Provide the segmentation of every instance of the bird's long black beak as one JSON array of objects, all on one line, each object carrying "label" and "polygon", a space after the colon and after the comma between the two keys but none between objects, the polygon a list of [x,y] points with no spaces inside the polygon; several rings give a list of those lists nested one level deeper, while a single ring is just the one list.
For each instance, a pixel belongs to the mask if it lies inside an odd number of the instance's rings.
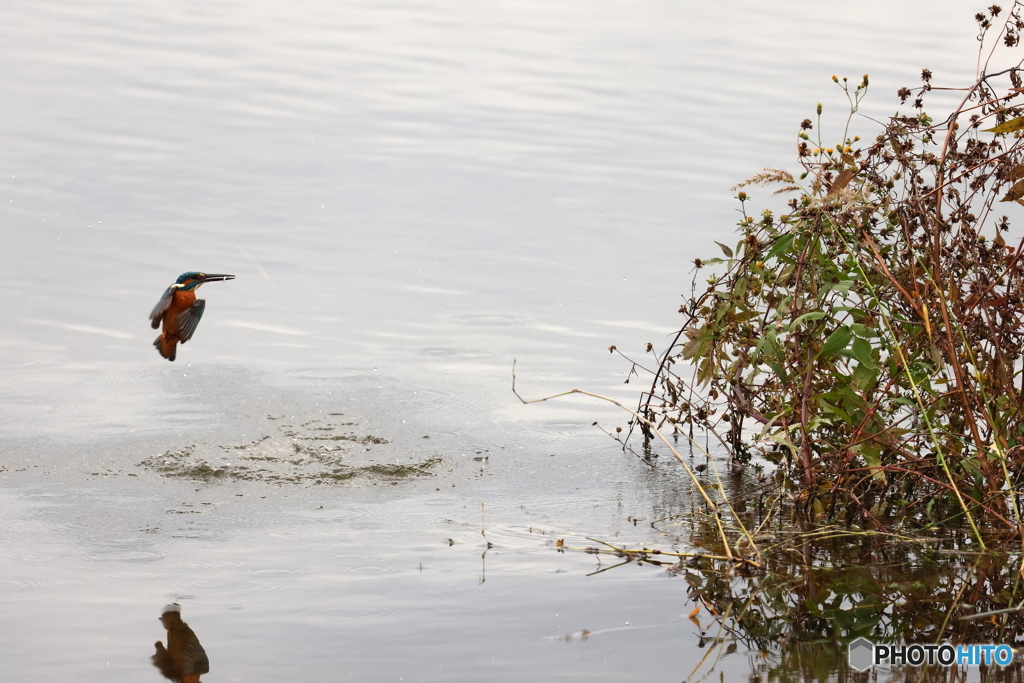
[{"label": "bird's long black beak", "polygon": [[227,274],[201,274],[199,278],[202,282],[206,282],[223,281],[235,279],[235,275]]}]

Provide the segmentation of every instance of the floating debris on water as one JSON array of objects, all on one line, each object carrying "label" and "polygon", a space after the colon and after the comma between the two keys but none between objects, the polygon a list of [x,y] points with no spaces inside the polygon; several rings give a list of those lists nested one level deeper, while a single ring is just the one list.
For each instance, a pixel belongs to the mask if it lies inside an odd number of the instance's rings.
[{"label": "floating debris on water", "polygon": [[[228,480],[257,481],[282,484],[335,484],[357,479],[397,480],[434,475],[433,471],[443,460],[438,455],[422,458],[396,456],[392,453],[374,453],[375,448],[389,444],[390,440],[370,434],[360,434],[347,428],[355,426],[352,422],[332,423],[318,418],[298,425],[276,424],[278,434],[267,434],[246,443],[199,447],[193,444],[144,459],[137,466],[165,476],[205,481]],[[268,420],[279,421],[281,417],[268,416]]]}]

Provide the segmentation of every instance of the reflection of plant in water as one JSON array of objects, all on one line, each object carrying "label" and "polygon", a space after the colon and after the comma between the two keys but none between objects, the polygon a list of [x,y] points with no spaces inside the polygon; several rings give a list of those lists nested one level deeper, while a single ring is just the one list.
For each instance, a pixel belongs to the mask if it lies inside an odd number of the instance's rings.
[{"label": "reflection of plant in water", "polygon": [[749,646],[764,650],[784,636],[787,640],[847,642],[861,636],[886,641],[911,637],[913,642],[1024,642],[1024,616],[1016,611],[968,620],[978,614],[1015,608],[1024,594],[1019,583],[1020,558],[1004,554],[968,556],[947,554],[920,544],[856,537],[814,543],[814,550],[796,550],[768,563],[765,572],[747,576],[718,567],[686,568],[686,575],[691,584],[691,598],[713,605],[720,614],[728,609],[734,616],[737,632]]},{"label": "reflection of plant in water", "polygon": [[[737,616],[725,627],[741,641],[762,651],[785,645],[754,666],[766,681],[792,680],[797,672],[800,680],[810,681],[859,680],[846,668],[847,644],[858,636],[885,643],[1006,643],[1018,649],[1024,641],[1024,613],[1015,610],[1021,604],[1020,561],[1019,555],[946,553],[933,547],[878,538],[866,543],[856,538],[837,538],[832,542],[817,545],[800,560],[769,567],[765,575],[730,580],[720,573],[702,573],[702,583],[696,590],[710,603],[730,610]],[[952,680],[949,669],[906,667],[894,680]],[[996,666],[987,680],[1022,681],[1020,667],[1004,671]]]},{"label": "reflection of plant in water", "polygon": [[[655,565],[689,584],[688,597],[698,608],[690,616],[701,628],[699,645],[714,649],[692,678],[697,681],[722,656],[741,647],[753,653],[752,668],[762,681],[806,681],[861,680],[846,668],[847,644],[861,635],[875,642],[936,643],[1007,643],[1016,649],[1024,646],[1024,611],[1017,610],[1024,600],[1019,553],[974,553],[962,550],[965,539],[962,533],[918,541],[881,534],[822,529],[814,534],[776,533],[761,550],[767,559],[762,569],[718,558],[708,553],[677,553],[612,546],[584,548],[585,552],[614,554],[628,562]],[[704,520],[692,527],[693,540],[713,548],[719,536],[716,528]],[[949,670],[937,667],[922,680],[949,680]],[[990,680],[1024,681],[1018,667]],[[909,682],[923,669],[908,668]]]},{"label": "reflection of plant in water", "polygon": [[[688,603],[682,610],[700,628],[698,644],[709,652],[691,678],[696,682],[713,670],[718,658],[737,651],[750,653],[752,670],[762,681],[866,681],[846,666],[847,643],[861,636],[880,643],[1005,643],[1024,650],[1024,579],[1021,552],[976,552],[969,528],[944,528],[914,535],[887,533],[853,527],[801,526],[800,500],[781,491],[785,478],[763,477],[753,468],[717,480],[721,486],[710,486],[705,474],[699,479],[730,515],[716,515],[701,505],[679,506],[678,494],[666,489],[654,504],[654,512],[664,512],[649,524],[680,546],[672,550],[636,548],[592,538],[592,547],[571,548],[563,541],[555,544],[556,550],[574,549],[597,555],[614,555],[622,560],[616,565],[599,564],[593,575],[634,563],[660,567],[670,576],[686,582]],[[1017,668],[983,680],[1024,681]],[[948,669],[926,673],[924,681],[951,680]],[[722,540],[721,521],[725,520],[733,550],[727,556]],[[746,547],[748,536],[733,531],[741,526],[749,531],[757,550]],[[909,667],[906,681],[914,681],[923,670]]]},{"label": "reflection of plant in water", "polygon": [[[748,491],[748,504],[737,513],[747,528],[753,529],[763,566],[758,568],[715,559],[686,559],[666,569],[669,573],[684,578],[690,585],[688,596],[710,613],[721,615],[708,633],[718,628],[750,650],[763,653],[753,664],[765,681],[830,680],[828,672],[842,680],[862,680],[846,676],[846,645],[861,635],[875,642],[918,643],[1006,643],[1018,649],[1024,645],[1024,582],[1020,552],[976,552],[970,529],[963,527],[899,534],[847,527],[801,526],[800,497],[779,494],[778,486],[758,482],[765,479],[750,473],[732,478],[722,495],[732,501],[732,510],[740,509],[741,491]],[[673,516],[682,523],[675,530],[710,555],[720,546],[718,526],[699,512]],[[944,672],[932,671],[925,680],[943,680]],[[1004,671],[997,680],[1024,680]],[[893,520],[883,518],[888,526],[898,526]]]}]

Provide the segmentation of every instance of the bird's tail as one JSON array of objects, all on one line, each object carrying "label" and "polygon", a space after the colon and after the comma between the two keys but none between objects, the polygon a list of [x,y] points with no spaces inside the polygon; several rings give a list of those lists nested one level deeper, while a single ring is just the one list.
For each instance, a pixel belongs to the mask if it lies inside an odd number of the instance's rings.
[{"label": "bird's tail", "polygon": [[154,347],[157,349],[161,356],[173,362],[176,357],[176,351],[177,341],[168,339],[162,334],[157,337],[153,343]]}]

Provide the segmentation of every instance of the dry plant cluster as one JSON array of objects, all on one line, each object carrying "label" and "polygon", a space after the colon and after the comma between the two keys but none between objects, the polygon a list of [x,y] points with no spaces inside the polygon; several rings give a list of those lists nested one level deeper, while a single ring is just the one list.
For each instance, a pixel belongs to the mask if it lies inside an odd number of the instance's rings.
[{"label": "dry plant cluster", "polygon": [[[686,319],[673,343],[663,355],[634,422],[650,441],[659,432],[694,438],[694,429],[717,435],[737,463],[757,454],[779,465],[800,509],[809,517],[884,528],[909,524],[925,526],[967,524],[982,547],[997,534],[1024,530],[1020,500],[1024,479],[1024,242],[1007,241],[1024,201],[1024,84],[1018,46],[1024,26],[1020,1],[1006,12],[995,5],[977,16],[980,47],[976,79],[963,88],[938,87],[925,69],[919,86],[897,92],[913,113],[891,117],[871,141],[850,135],[850,127],[870,84],[867,75],[858,83],[832,77],[850,100],[846,129],[830,143],[822,134],[821,117],[801,123],[797,145],[799,173],[768,169],[737,187],[779,184],[790,196],[786,213],[752,212],[747,192],[738,192],[741,211],[737,244],[720,244],[722,257],[695,261],[693,289],[680,310]],[[926,99],[939,90],[956,92],[960,103],[940,120],[925,113]],[[1017,57],[1007,68],[989,71],[995,55]]]}]

